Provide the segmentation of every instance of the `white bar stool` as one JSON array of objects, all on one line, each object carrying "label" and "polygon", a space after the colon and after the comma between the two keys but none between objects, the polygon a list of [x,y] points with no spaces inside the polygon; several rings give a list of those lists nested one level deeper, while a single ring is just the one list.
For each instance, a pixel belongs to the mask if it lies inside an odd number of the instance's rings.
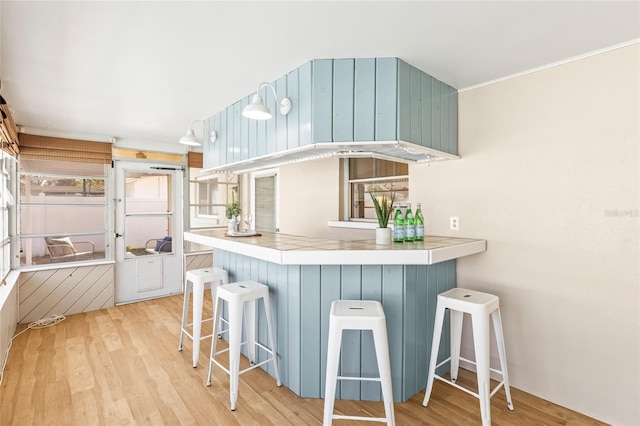
[{"label": "white bar stool", "polygon": [[[200,345],[200,341],[213,335],[201,336],[201,328],[202,322],[214,320],[211,318],[203,320],[202,316],[204,293],[206,284],[210,284],[212,299],[215,303],[216,291],[219,285],[223,285],[228,283],[228,272],[220,268],[215,267],[191,270],[186,272],[183,307],[180,340],[178,350],[182,351],[184,335],[186,335],[193,340],[193,368],[197,367]],[[193,293],[193,302],[192,323],[187,323],[187,319],[189,306],[190,293]],[[192,325],[192,335],[186,330]]]},{"label": "white bar stool", "polygon": [[[454,288],[438,295],[433,339],[426,392],[422,405],[427,406],[433,386],[434,379],[439,379],[479,399],[483,426],[491,425],[490,398],[504,385],[507,403],[509,410],[514,410],[510,393],[503,333],[499,305],[499,298],[495,295],[459,288]],[[464,312],[471,315],[476,362],[460,357],[460,347]],[[476,365],[478,386],[478,393],[473,392],[455,383],[457,379],[460,359]],[[436,365],[445,311],[447,308],[450,312],[451,340],[451,356]],[[490,368],[490,334],[489,317],[491,317],[496,337],[501,367],[501,371]],[[451,360],[451,381],[436,374],[435,369]],[[503,380],[491,391],[490,386],[490,371],[500,374]]]},{"label": "white bar stool", "polygon": [[[272,320],[268,286],[252,281],[243,281],[221,286],[217,292],[214,313],[214,330],[218,330],[224,300],[228,303],[229,343],[228,349],[216,352],[216,339],[212,339],[211,351],[209,363],[209,370],[206,385],[211,386],[211,376],[214,363],[230,375],[230,394],[231,410],[235,411],[238,394],[238,385],[239,375],[271,361],[274,367],[277,386],[281,386],[277,360],[277,355]],[[249,337],[247,342],[241,342],[243,311],[245,302],[254,302],[262,298],[264,305],[270,349]],[[243,370],[239,370],[240,360],[240,347],[248,343],[251,347],[250,354],[257,347],[272,355],[265,360]],[[216,360],[214,356],[229,351],[229,369],[225,368]],[[252,327],[248,323],[247,328],[247,334],[253,334],[251,331]]]},{"label": "white bar stool", "polygon": [[[384,422],[391,426],[395,424],[390,363],[385,315],[381,304],[377,301],[355,300],[337,300],[332,302],[330,313],[327,360],[323,426],[331,425],[333,419],[345,419]],[[340,415],[333,414],[337,380],[376,381],[380,382],[383,396],[386,417],[382,418]],[[371,378],[344,376],[338,376],[338,368],[343,330],[371,330],[373,334],[374,344],[379,373],[379,378]]]}]

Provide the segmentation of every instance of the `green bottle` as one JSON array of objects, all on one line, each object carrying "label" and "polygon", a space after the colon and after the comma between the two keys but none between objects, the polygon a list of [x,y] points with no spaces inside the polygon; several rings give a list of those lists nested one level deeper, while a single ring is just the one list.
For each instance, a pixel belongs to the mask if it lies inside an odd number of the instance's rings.
[{"label": "green bottle", "polygon": [[409,204],[406,211],[404,220],[406,229],[405,230],[405,241],[414,241],[416,236],[416,231],[415,220],[412,213],[410,205]]},{"label": "green bottle", "polygon": [[415,238],[416,241],[423,241],[424,239],[424,219],[423,215],[421,211],[421,205],[419,202],[417,205],[417,209],[415,215],[415,225],[416,229]]},{"label": "green bottle", "polygon": [[393,241],[397,243],[404,242],[405,238],[405,224],[400,208],[396,207],[396,212],[394,218]]}]

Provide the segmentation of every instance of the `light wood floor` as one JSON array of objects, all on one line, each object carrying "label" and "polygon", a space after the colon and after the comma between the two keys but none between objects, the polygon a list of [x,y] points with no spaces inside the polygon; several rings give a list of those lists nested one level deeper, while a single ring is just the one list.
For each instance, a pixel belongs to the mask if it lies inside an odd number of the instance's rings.
[{"label": "light wood floor", "polygon": [[[50,328],[27,331],[13,341],[0,391],[0,425],[90,425],[107,424],[172,425],[191,424],[236,425],[320,425],[322,420],[323,400],[300,398],[284,387],[276,387],[275,380],[258,368],[241,376],[238,405],[235,412],[229,411],[228,376],[219,369],[214,370],[213,385],[208,389],[204,384],[207,371],[208,341],[203,341],[198,368],[191,367],[191,342],[187,339],[182,352],[177,351],[182,295],[165,298],[70,316],[63,322]],[[395,403],[396,425],[463,425],[480,424],[479,407],[476,399],[441,382],[436,382],[429,407],[421,406],[424,391],[405,403]],[[601,425],[597,421],[512,388],[515,411],[508,411],[502,389],[490,400],[493,425]],[[336,401],[336,410],[344,414],[385,416],[382,404],[378,402]],[[371,425],[371,422],[335,421],[336,425]],[[474,380],[474,375],[462,370],[460,382]],[[211,314],[210,298],[206,298],[205,312]]]}]

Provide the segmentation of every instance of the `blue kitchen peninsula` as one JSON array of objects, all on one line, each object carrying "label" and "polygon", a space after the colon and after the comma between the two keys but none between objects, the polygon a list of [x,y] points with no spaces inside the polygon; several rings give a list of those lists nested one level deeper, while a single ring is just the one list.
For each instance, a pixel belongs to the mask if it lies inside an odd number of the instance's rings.
[{"label": "blue kitchen peninsula", "polygon": [[[283,384],[302,397],[323,398],[324,390],[329,311],[331,302],[337,299],[363,299],[380,301],[384,308],[387,322],[394,397],[395,402],[405,401],[425,388],[434,322],[437,294],[456,286],[456,259],[486,251],[486,240],[430,236],[426,236],[424,241],[395,244],[387,246],[376,245],[374,240],[341,241],[264,232],[261,236],[241,237],[227,237],[224,229],[184,232],[185,240],[213,247],[214,265],[228,271],[230,281],[254,280],[270,286],[276,330],[281,380]],[[378,376],[371,332],[347,331],[343,336],[340,375]],[[380,385],[376,382],[340,381],[336,396],[343,399],[381,400]],[[264,310],[260,307],[257,317],[256,334],[260,343],[266,343],[267,337]],[[447,352],[449,344],[441,344],[442,356]],[[270,363],[266,369],[273,376]]]}]

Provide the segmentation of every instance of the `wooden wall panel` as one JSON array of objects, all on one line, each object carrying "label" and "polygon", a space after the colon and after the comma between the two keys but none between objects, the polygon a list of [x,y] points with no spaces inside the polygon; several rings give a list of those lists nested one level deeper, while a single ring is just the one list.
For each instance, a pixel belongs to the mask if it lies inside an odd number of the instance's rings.
[{"label": "wooden wall panel", "polygon": [[[290,99],[292,103],[292,108],[288,115],[286,131],[286,149],[292,149],[300,146],[300,114],[302,107],[299,89],[299,70],[297,69],[287,74],[287,95]],[[310,92],[310,87],[308,89]]]},{"label": "wooden wall panel", "polygon": [[367,59],[355,59],[354,82],[354,141],[372,141],[375,137],[375,86],[376,74],[375,59],[371,58]]},{"label": "wooden wall panel", "polygon": [[[385,265],[381,266],[337,265],[324,266],[314,265],[279,265],[220,250],[214,250],[214,264],[229,271],[231,281],[251,279],[269,285],[274,312],[282,383],[302,397],[320,398],[324,395],[330,302],[339,299],[354,299],[377,300],[383,304],[386,316],[395,401],[405,401],[426,387],[426,371],[430,354],[437,294],[456,286],[455,260],[432,265]],[[339,374],[377,376],[378,372],[371,333],[350,331],[343,334],[343,349]],[[341,382],[337,388],[337,395],[343,399],[380,400],[382,395],[377,382]],[[257,341],[267,343],[264,310],[259,305],[256,326]],[[443,337],[441,357],[447,356],[449,349],[448,337]],[[266,367],[267,371],[273,375],[272,367]],[[258,359],[265,359],[264,353]]]},{"label": "wooden wall panel", "polygon": [[397,97],[398,101],[397,110],[397,138],[401,140],[408,141],[412,141],[412,131],[411,133],[412,124],[411,120],[413,107],[412,100],[412,95],[411,66],[403,61],[397,60]]},{"label": "wooden wall panel", "polygon": [[354,59],[337,59],[333,61],[333,103],[332,110],[333,114],[332,133],[332,137],[331,141],[336,142],[353,141],[354,123],[354,68],[355,64]]},{"label": "wooden wall panel", "polygon": [[110,307],[114,306],[114,264],[101,264],[63,268],[54,270],[32,271],[22,272],[19,280],[20,290],[19,323],[31,322],[54,315],[67,315]]},{"label": "wooden wall panel", "polygon": [[433,78],[423,72],[421,80],[421,109],[423,118],[421,121],[421,136],[420,145],[428,147],[432,147],[432,82]]},{"label": "wooden wall panel", "polygon": [[333,126],[332,122],[333,92],[333,60],[314,60],[312,63],[312,100],[313,104],[312,109],[312,120],[313,124],[312,133],[312,142],[332,142],[332,130]]},{"label": "wooden wall panel", "polygon": [[376,61],[376,83],[375,114],[375,141],[388,141],[397,139],[397,105],[398,101],[397,90],[397,75],[398,67],[396,58],[383,58]]},{"label": "wooden wall panel", "polygon": [[312,140],[312,131],[315,126],[312,120],[312,72],[312,62],[310,61],[301,66],[298,70],[299,111],[299,138],[300,136],[299,146],[305,146],[311,144]]},{"label": "wooden wall panel", "polygon": [[210,168],[298,148],[313,143],[360,141],[390,141],[399,140],[457,154],[457,91],[398,58],[348,58],[344,59],[324,59],[310,61],[273,82],[278,98],[290,97],[293,107],[287,116],[280,115],[277,102],[271,88],[262,88],[260,92],[266,105],[272,110],[273,118],[269,120],[248,120],[240,114],[253,97],[253,93],[216,114],[211,124],[219,134],[219,143],[211,150],[205,149],[204,169]]},{"label": "wooden wall panel", "polygon": [[273,105],[272,112],[274,116],[275,128],[275,148],[273,152],[277,152],[284,151],[288,149],[287,133],[288,121],[293,118],[288,114],[285,116],[280,113],[279,108],[279,100],[283,99],[288,96],[287,77],[286,75],[275,81],[275,88],[278,100],[275,100]]}]

